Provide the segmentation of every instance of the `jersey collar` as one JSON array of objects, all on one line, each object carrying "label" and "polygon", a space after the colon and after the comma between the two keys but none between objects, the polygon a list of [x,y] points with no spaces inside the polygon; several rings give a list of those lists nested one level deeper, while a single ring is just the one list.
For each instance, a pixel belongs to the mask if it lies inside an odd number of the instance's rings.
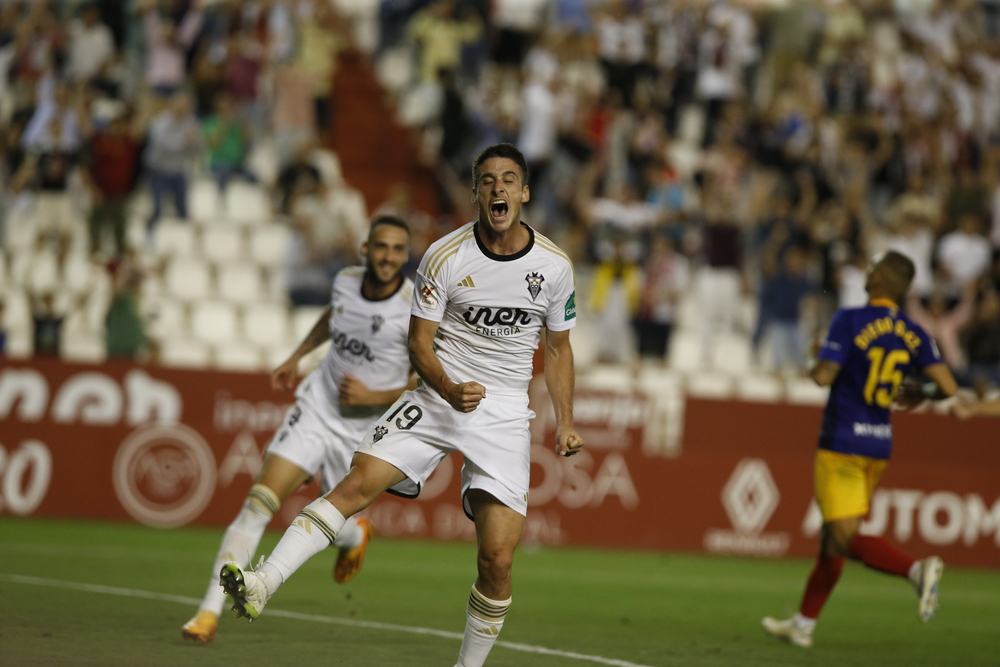
[{"label": "jersey collar", "polygon": [[869,300],[869,305],[877,307],[885,307],[897,311],[899,310],[899,306],[895,302],[890,299],[884,298],[874,298]]},{"label": "jersey collar", "polygon": [[487,249],[479,237],[478,232],[479,221],[474,224],[474,237],[481,252],[490,259],[496,261],[512,261],[521,258],[528,254],[533,247],[535,239],[534,231],[531,227],[522,221],[520,222],[528,231],[530,236],[529,241],[525,247],[516,253],[509,255],[499,255]]}]

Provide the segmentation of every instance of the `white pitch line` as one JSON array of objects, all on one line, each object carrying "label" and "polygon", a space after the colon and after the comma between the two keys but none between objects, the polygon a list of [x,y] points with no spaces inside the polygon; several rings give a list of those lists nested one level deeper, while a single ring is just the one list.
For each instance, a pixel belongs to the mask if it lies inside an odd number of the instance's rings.
[{"label": "white pitch line", "polygon": [[[200,599],[183,596],[159,593],[143,590],[77,582],[69,582],[29,576],[0,573],[0,581],[29,585],[75,590],[86,592],[179,603],[191,606],[200,604]],[[267,615],[306,621],[361,628],[434,636],[462,641],[463,634],[435,629],[357,620],[269,609]],[[613,667],[652,667],[627,661],[552,649],[544,647],[498,640],[496,645],[519,652],[553,656],[596,663]]]}]

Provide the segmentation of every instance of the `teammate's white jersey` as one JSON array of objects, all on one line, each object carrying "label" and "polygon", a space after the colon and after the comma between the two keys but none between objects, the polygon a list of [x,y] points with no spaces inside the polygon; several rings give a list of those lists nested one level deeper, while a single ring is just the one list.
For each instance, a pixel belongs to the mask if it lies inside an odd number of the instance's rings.
[{"label": "teammate's white jersey", "polygon": [[411,312],[414,316],[440,323],[436,340],[437,354],[448,377],[455,382],[475,381],[485,386],[488,393],[525,394],[532,376],[532,359],[539,342],[542,326],[554,331],[568,330],[576,324],[575,281],[571,260],[553,242],[528,227],[531,238],[525,249],[513,255],[496,255],[484,247],[475,233],[477,222],[472,222],[447,235],[430,246],[419,265]]},{"label": "teammate's white jersey", "polygon": [[349,267],[338,272],[333,281],[330,321],[331,345],[321,364],[301,382],[296,392],[297,399],[304,401],[326,421],[339,417],[358,417],[381,414],[385,406],[350,407],[339,405],[339,388],[346,374],[355,377],[373,391],[382,391],[407,386],[410,367],[407,348],[410,304],[414,285],[408,278],[404,279],[399,289],[389,297],[373,301],[364,297],[361,290],[365,267]]}]

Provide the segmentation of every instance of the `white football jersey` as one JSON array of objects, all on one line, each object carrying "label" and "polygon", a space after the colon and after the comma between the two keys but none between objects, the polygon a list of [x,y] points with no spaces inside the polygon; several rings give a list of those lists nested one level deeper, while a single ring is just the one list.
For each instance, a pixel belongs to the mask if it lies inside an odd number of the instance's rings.
[{"label": "white football jersey", "polygon": [[340,406],[339,387],[346,374],[355,377],[372,390],[381,391],[407,386],[410,367],[407,342],[413,284],[408,278],[404,279],[399,289],[389,297],[375,301],[364,298],[361,288],[365,269],[359,266],[342,269],[334,278],[331,304],[333,309],[329,322],[331,335],[330,348],[319,366],[300,383],[296,393],[297,398],[305,401],[325,419],[339,415],[346,417],[362,417],[370,413],[381,414],[385,406],[367,407]]},{"label": "white football jersey", "polygon": [[554,331],[568,330],[576,324],[575,281],[571,259],[550,240],[528,227],[532,237],[525,249],[513,255],[496,255],[484,247],[476,235],[474,221],[447,235],[430,246],[419,265],[411,312],[414,316],[441,323],[437,335],[437,354],[448,377],[455,382],[474,381],[499,394],[526,394],[532,375],[532,357],[539,343],[542,326]]}]

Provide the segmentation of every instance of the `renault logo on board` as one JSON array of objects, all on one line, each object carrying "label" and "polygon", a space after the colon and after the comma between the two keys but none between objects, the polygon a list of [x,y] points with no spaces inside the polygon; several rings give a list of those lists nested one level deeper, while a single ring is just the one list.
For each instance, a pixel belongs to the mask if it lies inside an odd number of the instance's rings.
[{"label": "renault logo on board", "polygon": [[704,536],[705,547],[709,552],[734,553],[768,556],[781,555],[787,551],[790,539],[788,533],[764,533],[767,524],[780,502],[780,492],[764,459],[747,458],[740,460],[721,492],[721,502],[732,525],[732,529],[709,529]]}]

